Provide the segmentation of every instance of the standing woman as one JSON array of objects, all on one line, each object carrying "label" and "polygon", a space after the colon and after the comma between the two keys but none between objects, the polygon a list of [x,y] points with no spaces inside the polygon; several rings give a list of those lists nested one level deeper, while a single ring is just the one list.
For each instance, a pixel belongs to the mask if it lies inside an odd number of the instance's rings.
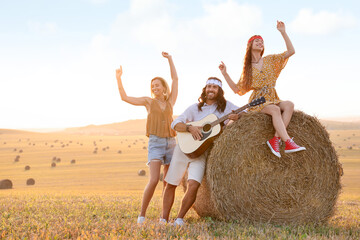
[{"label": "standing woman", "polygon": [[275,89],[276,81],[281,71],[285,66],[289,58],[296,52],[285,30],[285,25],[282,21],[277,21],[277,28],[284,39],[287,49],[284,53],[269,55],[262,57],[264,50],[264,41],[260,35],[254,35],[248,40],[247,47],[244,59],[244,64],[242,74],[238,83],[236,85],[227,73],[225,64],[222,61],[219,68],[230,87],[233,91],[241,96],[250,91],[253,90],[249,100],[249,102],[259,97],[264,96],[266,100],[266,103],[250,109],[250,111],[262,112],[272,116],[272,120],[275,131],[275,136],[266,142],[273,154],[280,158],[280,150],[279,152],[281,140],[285,142],[285,153],[288,153],[306,150],[305,147],[298,146],[288,134],[286,129],[291,119],[294,109],[294,104],[290,101],[283,101],[279,99]]},{"label": "standing woman", "polygon": [[[149,138],[148,149],[148,160],[147,164],[150,169],[149,181],[144,191],[143,195],[141,211],[137,221],[141,225],[145,220],[145,216],[147,208],[159,181],[161,165],[164,165],[164,178],[165,178],[173,153],[176,143],[175,139],[176,133],[171,127],[173,111],[173,107],[176,101],[178,93],[178,77],[172,58],[172,56],[165,52],[162,52],[162,56],[168,59],[170,67],[172,82],[171,92],[168,85],[164,79],[160,77],[156,77],[151,80],[151,97],[128,97],[122,84],[121,75],[122,77],[122,66],[118,69],[116,69],[116,76],[120,94],[122,100],[133,105],[140,106],[145,106],[148,112],[146,130],[146,134]],[[164,180],[164,187],[166,183]]]}]

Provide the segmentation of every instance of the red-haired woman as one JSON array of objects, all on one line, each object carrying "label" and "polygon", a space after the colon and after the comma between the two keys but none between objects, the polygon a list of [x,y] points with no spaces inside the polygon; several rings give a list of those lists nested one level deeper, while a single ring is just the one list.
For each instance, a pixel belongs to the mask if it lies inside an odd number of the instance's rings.
[{"label": "red-haired woman", "polygon": [[291,119],[294,109],[294,104],[289,101],[284,101],[280,100],[276,92],[275,87],[276,81],[281,71],[285,66],[289,57],[295,53],[295,50],[285,30],[285,25],[282,21],[277,21],[277,28],[283,37],[285,41],[287,49],[284,53],[269,55],[262,57],[264,52],[264,42],[261,36],[255,35],[248,40],[243,69],[239,82],[235,84],[227,73],[225,64],[222,61],[219,68],[230,87],[233,91],[241,96],[250,91],[253,90],[252,94],[250,97],[249,102],[261,96],[265,96],[266,102],[265,103],[249,110],[252,111],[262,112],[272,116],[272,120],[275,131],[275,136],[267,142],[267,143],[272,153],[278,157],[281,157],[279,149],[281,140],[285,142],[285,153],[288,153],[306,150],[305,147],[298,146],[288,134],[286,129]]},{"label": "red-haired woman", "polygon": [[[122,84],[121,75],[122,77],[122,67],[116,70],[116,76],[120,94],[122,100],[133,105],[142,106],[146,107],[148,114],[147,119],[146,134],[149,138],[148,149],[148,163],[150,174],[149,181],[144,191],[143,195],[141,211],[137,221],[141,225],[145,220],[145,216],[147,208],[154,193],[156,187],[159,181],[161,165],[164,165],[164,178],[165,178],[173,153],[176,143],[175,139],[176,133],[171,127],[173,111],[173,107],[176,101],[178,93],[178,77],[172,58],[172,56],[165,52],[162,52],[162,56],[168,59],[170,67],[172,82],[171,92],[168,85],[164,79],[160,77],[156,77],[151,80],[151,93],[152,97],[128,97]],[[164,180],[164,187],[166,183]]]}]

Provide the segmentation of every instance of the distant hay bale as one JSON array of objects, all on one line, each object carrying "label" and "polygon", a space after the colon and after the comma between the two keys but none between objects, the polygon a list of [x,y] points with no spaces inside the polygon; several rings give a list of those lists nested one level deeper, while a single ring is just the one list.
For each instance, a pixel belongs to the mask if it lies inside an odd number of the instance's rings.
[{"label": "distant hay bale", "polygon": [[20,157],[21,156],[17,155],[14,160],[14,162],[19,162]]},{"label": "distant hay bale", "polygon": [[71,164],[75,164],[76,162],[75,158],[74,160],[73,158],[71,161]]},{"label": "distant hay bale", "polygon": [[128,148],[131,148],[131,145],[128,145]]},{"label": "distant hay bale", "polygon": [[146,171],[142,169],[138,171],[138,175],[141,176],[145,176],[146,175]]},{"label": "distant hay bale", "polygon": [[55,155],[52,159],[52,161],[56,161],[57,159],[57,157]]},{"label": "distant hay bale", "polygon": [[52,168],[56,167],[56,163],[54,161],[51,165],[51,167],[54,167]]},{"label": "distant hay bale", "polygon": [[95,150],[94,149],[93,154],[97,154],[97,151]]},{"label": "distant hay bale", "polygon": [[19,150],[19,153],[22,153],[23,151],[24,150]]},{"label": "distant hay bale", "polygon": [[102,148],[103,151],[106,151],[106,148]]},{"label": "distant hay bale", "polygon": [[11,180],[7,179],[4,179],[0,181],[0,189],[12,189],[13,185]]},{"label": "distant hay bale", "polygon": [[53,145],[50,146],[51,148],[55,146]]},{"label": "distant hay bale", "polygon": [[145,146],[143,146],[143,149],[146,150],[148,148]]},{"label": "distant hay bale", "polygon": [[56,161],[56,162],[60,163],[58,162],[61,162],[61,158],[57,158]]},{"label": "distant hay bale", "polygon": [[14,151],[17,151],[16,147],[15,149],[14,147]]},{"label": "distant hay bale", "polygon": [[3,142],[3,144],[6,144],[6,142]]},{"label": "distant hay bale", "polygon": [[120,150],[119,149],[118,154],[121,154],[123,152]]},{"label": "distant hay bale", "polygon": [[350,146],[346,147],[350,150],[352,150],[352,146]]},{"label": "distant hay bale", "polygon": [[30,170],[30,166],[26,165],[28,166],[25,166],[25,169],[26,171]]},{"label": "distant hay bale", "polygon": [[[213,211],[204,213],[199,209],[199,216],[214,216],[224,220],[241,220],[253,222],[289,223],[294,224],[326,222],[333,214],[335,209],[335,204],[341,189],[340,178],[343,171],[337,155],[326,130],[317,119],[299,111],[295,111],[288,127],[288,133],[300,146],[305,146],[308,150],[295,153],[285,154],[283,150],[285,146],[281,147],[281,159],[274,156],[268,148],[266,141],[272,138],[274,134],[271,117],[261,113],[250,113],[245,115],[226,129],[215,142],[207,160],[207,166],[205,179],[206,183],[202,185],[204,189],[199,191],[194,207],[207,205],[211,201],[213,205]],[[210,209],[205,207],[204,212]]]},{"label": "distant hay bale", "polygon": [[33,178],[29,178],[28,180],[27,178],[26,185],[35,185],[35,180]]}]

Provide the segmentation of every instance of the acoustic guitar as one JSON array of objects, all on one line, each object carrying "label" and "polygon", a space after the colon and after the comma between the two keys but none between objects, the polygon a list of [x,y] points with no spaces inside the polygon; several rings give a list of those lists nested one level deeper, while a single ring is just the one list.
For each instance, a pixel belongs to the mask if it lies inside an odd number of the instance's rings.
[{"label": "acoustic guitar", "polygon": [[198,121],[186,123],[195,126],[201,127],[202,138],[199,140],[194,139],[191,133],[187,132],[177,132],[177,138],[180,149],[185,154],[190,158],[197,158],[202,154],[209,148],[212,143],[221,132],[221,123],[228,119],[230,114],[237,114],[248,108],[259,105],[266,102],[265,97],[261,97],[256,99],[240,108],[220,118],[219,118],[214,114],[210,114],[202,119]]}]

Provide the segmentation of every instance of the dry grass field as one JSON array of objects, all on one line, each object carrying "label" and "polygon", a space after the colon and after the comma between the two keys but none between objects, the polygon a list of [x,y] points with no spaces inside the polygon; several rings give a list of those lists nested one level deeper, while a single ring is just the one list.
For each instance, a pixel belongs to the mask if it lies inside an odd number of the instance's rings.
[{"label": "dry grass field", "polygon": [[[142,191],[147,182],[148,170],[146,165],[147,153],[147,137],[142,135],[124,136],[77,135],[73,134],[55,133],[0,132],[0,179],[10,179],[14,185],[12,189],[0,190],[0,239],[64,239],[68,238],[91,239],[142,239],[235,239],[360,239],[360,130],[330,130],[330,135],[344,169],[344,175],[342,179],[343,189],[338,202],[336,215],[325,225],[290,226],[286,225],[254,224],[237,222],[222,222],[207,218],[199,218],[192,209],[187,216],[188,225],[181,229],[157,224],[160,211],[162,185],[158,185],[154,199],[149,207],[146,225],[139,227],[136,223],[136,218],[139,212]],[[183,194],[179,188],[172,214],[174,218]],[[146,176],[137,176],[138,169],[146,169]],[[27,186],[26,181],[30,178],[35,179],[35,185]],[[25,166],[30,166],[30,170],[25,170]],[[56,162],[56,168],[50,165]],[[74,158],[75,164],[70,163]]]}]

